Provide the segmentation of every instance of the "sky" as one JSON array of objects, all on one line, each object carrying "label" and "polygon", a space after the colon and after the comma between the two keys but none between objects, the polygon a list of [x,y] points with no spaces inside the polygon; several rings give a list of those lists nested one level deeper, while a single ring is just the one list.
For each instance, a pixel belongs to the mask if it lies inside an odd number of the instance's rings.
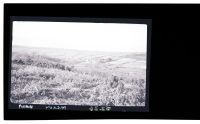
[{"label": "sky", "polygon": [[49,22],[27,21],[13,21],[13,39],[12,44],[15,45],[33,47],[61,48],[81,50],[99,51],[114,52],[146,52],[147,46],[147,24],[136,24],[114,23],[98,23],[64,22]]}]

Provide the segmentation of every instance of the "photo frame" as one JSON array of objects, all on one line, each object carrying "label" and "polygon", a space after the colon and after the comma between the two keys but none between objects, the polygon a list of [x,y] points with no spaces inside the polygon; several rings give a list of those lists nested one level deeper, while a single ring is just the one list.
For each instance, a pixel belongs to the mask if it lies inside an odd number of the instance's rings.
[{"label": "photo frame", "polygon": [[[199,21],[196,15],[199,9],[199,5],[165,4],[4,4],[4,120],[43,120],[66,119],[199,119],[199,102],[195,101],[195,102],[186,101],[184,96],[190,92],[185,93],[184,91],[189,88],[188,82],[191,78],[196,82],[193,74],[185,73],[186,72],[192,72],[187,66],[183,72],[182,67],[190,63],[189,59],[184,58],[190,58],[191,53],[188,49],[187,39],[182,36],[187,32],[186,36],[191,38],[196,30],[195,30],[199,23],[193,23]],[[64,105],[51,105],[35,104],[31,106],[33,104],[13,104],[10,102],[11,80],[11,59],[12,53],[11,49],[13,37],[13,21],[21,21],[64,22],[79,22],[102,23],[116,23],[139,24],[147,24],[147,51],[146,92],[145,107],[130,107],[112,107],[107,111],[101,111],[103,106],[93,106],[92,112],[90,106],[81,107]],[[197,98],[196,93],[192,93],[196,90],[191,90],[192,95],[189,96]],[[192,89],[199,86],[195,83],[194,83]],[[185,14],[189,11],[194,14]],[[157,13],[158,9],[162,14]],[[187,26],[188,23],[194,26]],[[57,110],[61,108],[65,110]],[[45,109],[47,106],[49,110]],[[193,37],[196,39],[199,37]],[[186,8],[188,8],[186,13]]]}]

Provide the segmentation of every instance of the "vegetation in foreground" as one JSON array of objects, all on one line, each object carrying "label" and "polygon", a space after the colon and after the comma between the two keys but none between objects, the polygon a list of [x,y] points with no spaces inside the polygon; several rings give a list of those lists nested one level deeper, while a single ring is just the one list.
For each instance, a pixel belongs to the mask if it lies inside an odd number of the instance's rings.
[{"label": "vegetation in foreground", "polygon": [[[106,68],[101,68],[97,66],[93,67],[86,67],[84,68],[76,67],[76,65],[70,64],[64,60],[57,58],[52,58],[47,56],[34,54],[28,54],[21,52],[17,51],[16,53],[14,50],[12,60],[11,87],[11,102],[15,103],[26,104],[48,104],[71,105],[86,105],[119,106],[145,106],[145,91],[146,79],[139,77],[135,77],[127,73],[119,72],[113,73],[114,68],[110,70],[103,70]],[[108,60],[112,62],[112,59]]]}]

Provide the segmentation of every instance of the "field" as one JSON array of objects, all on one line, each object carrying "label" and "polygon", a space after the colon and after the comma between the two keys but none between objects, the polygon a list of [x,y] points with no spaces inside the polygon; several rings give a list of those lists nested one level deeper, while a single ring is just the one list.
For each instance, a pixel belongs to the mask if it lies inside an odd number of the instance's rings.
[{"label": "field", "polygon": [[118,53],[94,51],[85,51],[64,49],[42,48],[37,48],[17,46],[13,46],[12,53],[11,87],[11,102],[22,104],[42,104],[75,105],[87,105],[110,106],[145,106],[146,81],[146,53]]}]

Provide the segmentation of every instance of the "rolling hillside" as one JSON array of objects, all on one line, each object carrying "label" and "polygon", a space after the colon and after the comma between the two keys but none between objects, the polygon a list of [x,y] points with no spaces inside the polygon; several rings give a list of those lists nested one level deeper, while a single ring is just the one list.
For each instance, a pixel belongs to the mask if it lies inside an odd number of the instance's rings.
[{"label": "rolling hillside", "polygon": [[71,105],[92,105],[115,106],[145,106],[146,74],[146,57],[144,53],[113,53],[97,51],[83,51],[77,50],[37,48],[14,46],[12,52],[12,62],[11,85],[11,102],[23,104],[23,103],[30,104],[48,104]]}]

